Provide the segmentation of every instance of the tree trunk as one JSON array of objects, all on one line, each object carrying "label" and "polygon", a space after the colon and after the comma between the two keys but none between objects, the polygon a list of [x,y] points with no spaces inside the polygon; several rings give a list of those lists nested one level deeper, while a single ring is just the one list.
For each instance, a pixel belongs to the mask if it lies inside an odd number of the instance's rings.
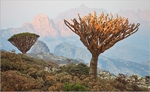
[{"label": "tree trunk", "polygon": [[92,55],[92,58],[90,62],[90,70],[89,74],[94,76],[96,79],[97,75],[97,66],[98,56],[96,55]]}]

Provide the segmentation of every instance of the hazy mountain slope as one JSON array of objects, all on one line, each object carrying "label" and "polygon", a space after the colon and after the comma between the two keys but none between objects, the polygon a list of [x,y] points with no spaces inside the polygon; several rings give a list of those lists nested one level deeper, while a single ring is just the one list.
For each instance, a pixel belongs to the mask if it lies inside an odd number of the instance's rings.
[{"label": "hazy mountain slope", "polygon": [[127,43],[123,42],[125,43],[122,42],[117,43],[114,47],[113,47],[101,54],[104,56],[115,59],[121,59],[131,61],[141,63],[139,62],[148,61],[150,58],[150,53],[147,51],[143,49],[136,47],[138,46],[133,45],[134,43],[133,44]]},{"label": "hazy mountain slope", "polygon": [[[150,53],[139,48],[133,46],[129,44],[119,44],[121,45],[117,45],[113,47],[101,54],[103,56],[114,59],[121,59],[129,61],[131,61],[139,63],[146,61],[148,61],[150,56],[149,54]],[[54,54],[67,57],[78,59],[77,58],[84,60],[86,62],[90,59],[91,55],[89,51],[86,49],[80,48],[77,46],[72,45],[65,42],[66,43],[62,43],[56,46],[54,50]]]},{"label": "hazy mountain slope", "polygon": [[117,59],[112,59],[101,56],[99,58],[98,66],[102,69],[106,70],[116,75],[119,73],[128,74],[126,75],[131,75],[135,74],[138,75],[145,76],[150,74],[150,70],[148,65],[145,65],[134,62],[122,60],[120,59],[115,60]]},{"label": "hazy mountain slope", "polygon": [[[133,74],[141,75],[144,76],[149,74],[150,72],[149,67],[148,65],[144,65],[137,62],[135,62],[129,61],[125,59],[126,60],[118,59],[112,59],[105,56],[104,57],[102,53],[99,57],[98,61],[99,63],[98,62],[98,67],[99,67],[103,69],[111,72],[112,73],[117,75],[118,73],[122,73],[130,75]],[[84,61],[84,63],[88,63],[88,65],[91,59],[91,55],[89,51],[85,49],[80,48],[69,44],[67,43],[62,43],[58,45],[57,45],[54,50],[54,54],[59,55],[57,56],[62,56],[66,57],[80,60]],[[128,54],[128,52],[123,52],[118,54],[120,54],[121,57],[121,55],[125,55],[126,57],[133,57],[134,55],[132,56],[132,54],[130,55],[129,56],[125,54]],[[139,49],[134,50],[137,51],[134,53],[140,52],[140,49]],[[135,56],[136,57],[138,58],[136,59],[140,59],[140,55],[139,57]],[[144,59],[144,54],[142,58]],[[111,55],[113,54],[112,52]],[[131,52],[132,53],[132,49]],[[146,52],[145,54],[147,54]],[[142,61],[143,63],[143,60]]]},{"label": "hazy mountain slope", "polygon": [[134,23],[140,23],[140,26],[138,32],[137,32],[132,36],[126,39],[126,42],[135,46],[136,47],[146,50],[150,52],[150,48],[149,50],[150,44],[150,35],[149,37],[150,33],[150,10],[142,10],[144,11],[140,10],[135,11],[133,10],[120,10],[118,14],[129,19],[129,22]]},{"label": "hazy mountain slope", "polygon": [[80,48],[77,47],[73,45],[71,45],[65,42],[66,43],[62,43],[56,46],[54,50],[54,54],[60,56],[69,57],[70,58],[83,60],[84,62],[88,63],[91,57],[91,55],[88,50],[87,50]]},{"label": "hazy mountain slope", "polygon": [[47,45],[45,45],[47,44],[42,41],[38,40],[33,46],[31,49],[30,53],[35,53],[46,52],[46,53],[50,52],[50,51]]}]

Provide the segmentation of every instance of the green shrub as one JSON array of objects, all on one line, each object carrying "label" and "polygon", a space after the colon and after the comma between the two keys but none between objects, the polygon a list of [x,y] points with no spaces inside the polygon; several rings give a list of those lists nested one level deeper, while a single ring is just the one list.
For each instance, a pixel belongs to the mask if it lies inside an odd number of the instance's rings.
[{"label": "green shrub", "polygon": [[85,86],[78,84],[71,84],[67,82],[66,82],[63,87],[63,90],[66,91],[87,91],[87,88]]},{"label": "green shrub", "polygon": [[85,86],[78,84],[76,84],[73,88],[73,90],[78,91],[87,91],[87,88]]},{"label": "green shrub", "polygon": [[69,73],[72,75],[77,76],[85,75],[89,75],[89,66],[88,68],[85,64],[81,63],[75,66],[73,66],[69,69]]},{"label": "green shrub", "polygon": [[72,84],[70,84],[66,82],[63,86],[63,90],[66,91],[72,91]]}]

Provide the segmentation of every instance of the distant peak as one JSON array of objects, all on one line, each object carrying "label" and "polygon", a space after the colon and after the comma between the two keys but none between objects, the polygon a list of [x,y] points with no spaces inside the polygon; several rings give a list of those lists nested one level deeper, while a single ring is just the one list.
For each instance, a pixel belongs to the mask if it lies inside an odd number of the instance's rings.
[{"label": "distant peak", "polygon": [[43,14],[38,14],[35,16],[42,16],[47,17],[47,15]]},{"label": "distant peak", "polygon": [[35,17],[35,19],[49,19],[47,15],[41,14],[37,14]]},{"label": "distant peak", "polygon": [[79,8],[85,8],[86,7],[83,3]]},{"label": "distant peak", "polygon": [[[43,21],[45,24],[47,20],[47,23],[49,22],[49,17],[47,15],[44,15],[44,14],[38,14],[34,18],[32,22],[33,25],[33,22],[35,23],[41,23]],[[44,21],[45,21],[45,22]]]},{"label": "distant peak", "polygon": [[24,22],[23,25],[24,26],[30,25],[32,24],[28,22]]}]

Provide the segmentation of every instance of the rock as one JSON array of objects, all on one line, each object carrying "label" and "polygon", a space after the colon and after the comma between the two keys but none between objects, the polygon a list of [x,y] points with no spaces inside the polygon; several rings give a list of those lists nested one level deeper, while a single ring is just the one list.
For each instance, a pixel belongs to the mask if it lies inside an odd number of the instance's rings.
[{"label": "rock", "polygon": [[122,83],[126,84],[137,85],[139,87],[141,87],[146,88],[150,90],[150,84],[149,86],[150,82],[150,76],[145,76],[145,78],[142,77],[134,74],[135,75],[127,76],[123,75],[125,74],[118,74],[118,77],[117,75],[116,80]]},{"label": "rock", "polygon": [[137,82],[137,75],[134,75],[130,76],[130,78],[133,82]]},{"label": "rock", "polygon": [[150,84],[150,76],[145,76],[145,78],[146,84]]},{"label": "rock", "polygon": [[43,52],[46,53],[44,52],[48,53],[50,52],[50,51],[47,45],[45,45],[47,44],[42,41],[37,41],[33,46],[31,49],[31,52],[29,53],[39,53]]},{"label": "rock", "polygon": [[141,76],[137,76],[138,81],[142,80],[142,77]]},{"label": "rock", "polygon": [[103,79],[115,79],[116,77],[116,76],[112,74],[108,71],[102,70],[98,70],[98,76]]},{"label": "rock", "polygon": [[49,67],[45,67],[44,70],[44,71],[51,72],[51,69]]}]

